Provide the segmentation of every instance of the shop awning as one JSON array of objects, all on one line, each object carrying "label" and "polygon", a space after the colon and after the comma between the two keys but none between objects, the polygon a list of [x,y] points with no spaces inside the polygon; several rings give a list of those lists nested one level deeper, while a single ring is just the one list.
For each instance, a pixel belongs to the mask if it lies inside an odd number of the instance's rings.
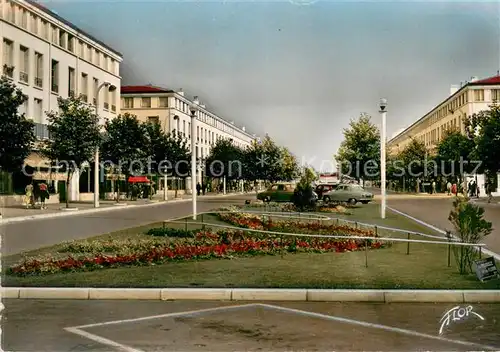
[{"label": "shop awning", "polygon": [[129,183],[150,183],[150,180],[145,176],[130,176],[128,180]]}]

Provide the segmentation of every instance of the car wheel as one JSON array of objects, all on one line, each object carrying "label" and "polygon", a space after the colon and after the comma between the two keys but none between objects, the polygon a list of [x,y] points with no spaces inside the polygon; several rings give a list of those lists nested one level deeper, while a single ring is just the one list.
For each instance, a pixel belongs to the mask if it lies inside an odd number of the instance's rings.
[{"label": "car wheel", "polygon": [[268,203],[272,201],[271,200],[270,196],[266,196],[264,200],[264,201]]},{"label": "car wheel", "polygon": [[353,206],[356,205],[357,202],[356,199],[350,199],[349,198],[348,203]]},{"label": "car wheel", "polygon": [[328,196],[324,196],[323,198],[323,202],[326,203],[330,203],[330,197]]},{"label": "car wheel", "polygon": [[368,201],[361,201],[362,204],[367,204],[370,202]]}]

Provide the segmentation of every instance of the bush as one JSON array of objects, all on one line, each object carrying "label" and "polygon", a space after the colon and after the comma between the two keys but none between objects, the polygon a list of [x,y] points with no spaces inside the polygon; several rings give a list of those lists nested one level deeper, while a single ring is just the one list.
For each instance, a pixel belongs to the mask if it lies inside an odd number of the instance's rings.
[{"label": "bush", "polygon": [[145,233],[148,235],[156,237],[167,237],[188,238],[194,238],[194,234],[199,231],[189,230],[177,229],[171,228],[165,227],[167,228],[154,228],[150,229]]},{"label": "bush", "polygon": [[[450,212],[449,219],[453,224],[461,242],[477,244],[481,242],[485,237],[492,232],[492,223],[484,220],[484,209],[468,202],[468,198],[464,197],[457,197],[453,204],[453,210]],[[455,257],[460,274],[467,274],[472,272],[472,266],[474,258],[475,250],[473,246],[454,246]]]},{"label": "bush", "polygon": [[300,211],[309,210],[314,209],[316,201],[314,197],[313,189],[311,185],[303,184],[299,183],[296,188],[292,197],[292,201],[295,207]]}]

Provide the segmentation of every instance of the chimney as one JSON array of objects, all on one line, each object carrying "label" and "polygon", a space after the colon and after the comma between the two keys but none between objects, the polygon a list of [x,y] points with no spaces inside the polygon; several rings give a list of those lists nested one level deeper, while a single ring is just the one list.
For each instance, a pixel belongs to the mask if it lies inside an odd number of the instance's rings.
[{"label": "chimney", "polygon": [[472,78],[471,76],[471,81],[469,82],[473,82],[478,81],[478,77],[477,76],[473,76]]},{"label": "chimney", "polygon": [[177,93],[182,96],[184,96],[184,93],[182,88],[179,88],[178,92]]},{"label": "chimney", "polygon": [[459,89],[460,88],[456,85],[451,85],[450,90],[450,96],[456,93]]},{"label": "chimney", "polygon": [[245,133],[246,130],[245,125],[244,127],[243,125],[242,129]]}]

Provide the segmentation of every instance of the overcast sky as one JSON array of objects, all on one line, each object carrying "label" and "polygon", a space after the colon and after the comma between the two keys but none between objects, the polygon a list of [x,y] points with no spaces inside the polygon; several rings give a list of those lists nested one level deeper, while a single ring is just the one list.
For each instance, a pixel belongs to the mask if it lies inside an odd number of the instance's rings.
[{"label": "overcast sky", "polygon": [[348,2],[318,1],[308,6],[300,6],[287,1],[245,2],[228,0],[223,2],[117,1],[70,1],[41,1],[48,7],[124,54],[122,70],[123,84],[157,84],[174,89],[182,88],[190,95],[196,95],[213,111],[228,120],[233,120],[248,131],[262,135],[267,132],[279,143],[288,147],[301,159],[316,160],[312,163],[318,168],[322,160],[331,160],[342,139],[342,129],[362,112],[370,113],[379,124],[378,103],[380,96],[388,99],[388,136],[419,118],[449,94],[451,84],[459,84],[474,75],[482,78],[495,75],[500,68],[500,6],[498,2]]}]

